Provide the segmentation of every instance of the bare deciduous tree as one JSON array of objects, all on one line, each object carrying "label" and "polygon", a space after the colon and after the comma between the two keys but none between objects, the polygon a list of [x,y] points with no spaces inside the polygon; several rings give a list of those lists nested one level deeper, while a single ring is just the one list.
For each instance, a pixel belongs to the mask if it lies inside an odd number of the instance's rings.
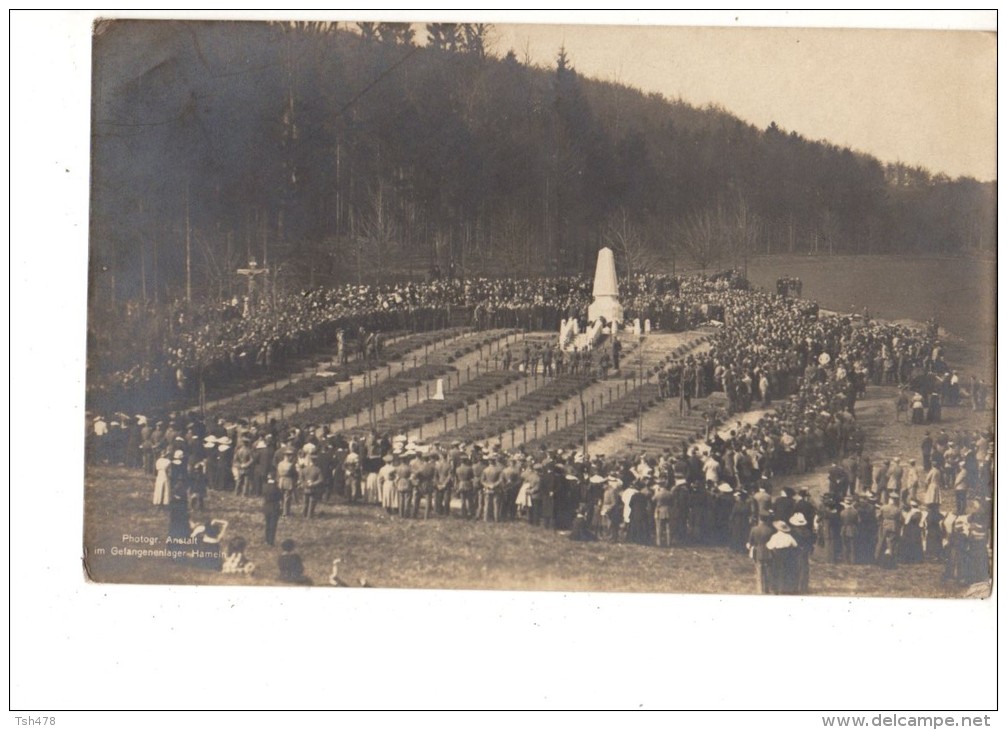
[{"label": "bare deciduous tree", "polygon": [[365,259],[375,262],[384,261],[393,251],[399,239],[399,227],[392,212],[388,194],[383,183],[379,183],[370,189],[365,210],[358,216],[353,216],[351,223],[354,233],[353,238],[356,243],[356,252],[358,283],[363,283],[363,267]]},{"label": "bare deciduous tree", "polygon": [[731,205],[725,205],[722,199],[718,199],[715,205],[694,212],[676,226],[674,240],[676,248],[704,272],[709,267],[723,262],[736,267],[740,260],[747,261],[747,257],[755,248],[761,229],[761,221],[751,210],[744,198],[739,196]]},{"label": "bare deciduous tree", "polygon": [[717,210],[706,208],[692,213],[676,226],[674,234],[674,245],[680,251],[705,273],[707,267],[720,260],[724,242],[719,227]]},{"label": "bare deciduous tree", "polygon": [[615,253],[618,261],[622,263],[627,277],[651,272],[655,266],[655,258],[643,235],[632,222],[625,208],[621,208],[608,218],[603,235],[603,240]]}]

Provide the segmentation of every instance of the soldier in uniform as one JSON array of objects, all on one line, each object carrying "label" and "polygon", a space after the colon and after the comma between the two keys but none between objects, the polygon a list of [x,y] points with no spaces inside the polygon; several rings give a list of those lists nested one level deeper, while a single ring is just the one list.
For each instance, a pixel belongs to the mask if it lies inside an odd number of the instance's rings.
[{"label": "soldier in uniform", "polygon": [[435,466],[436,477],[435,514],[440,515],[450,515],[450,510],[451,494],[454,481],[454,470],[453,465],[448,456],[441,454],[437,460]]},{"label": "soldier in uniform", "polygon": [[395,489],[397,494],[398,506],[398,513],[400,518],[406,518],[411,516],[412,510],[410,502],[410,498],[413,487],[412,482],[412,472],[411,465],[406,461],[410,456],[414,456],[414,452],[406,451],[403,455],[404,458],[398,463],[395,475]]},{"label": "soldier in uniform", "polygon": [[317,465],[313,454],[306,454],[304,467],[300,470],[299,481],[304,497],[304,503],[303,516],[307,518],[313,518],[317,504],[321,496],[323,485],[322,473]]},{"label": "soldier in uniform", "polygon": [[494,457],[482,472],[480,482],[483,492],[483,521],[490,522],[492,512],[492,521],[500,522],[500,503],[501,475],[502,471],[499,465],[499,459]]},{"label": "soldier in uniform", "polygon": [[875,559],[882,567],[891,568],[895,567],[898,557],[899,541],[903,525],[903,518],[899,503],[898,495],[892,494],[889,498],[888,503],[881,507],[878,516],[878,539],[875,551]]},{"label": "soldier in uniform", "polygon": [[659,485],[653,499],[654,503],[655,537],[655,543],[657,547],[671,547],[671,515],[673,498],[667,483],[662,481]]},{"label": "soldier in uniform", "polygon": [[455,485],[460,501],[460,509],[461,517],[467,519],[474,517],[476,508],[473,502],[474,486],[474,476],[471,458],[467,455],[463,455],[458,465],[455,470]]},{"label": "soldier in uniform", "polygon": [[282,505],[282,514],[285,516],[290,516],[297,476],[296,468],[292,459],[294,453],[292,448],[288,447],[283,450],[281,459],[276,468],[276,477],[277,487],[281,493]]},{"label": "soldier in uniform", "polygon": [[753,521],[763,515],[769,516],[772,515],[772,498],[767,489],[768,480],[760,480],[758,489],[751,499],[751,506],[753,513]]},{"label": "soldier in uniform", "polygon": [[510,519],[515,516],[517,494],[522,483],[521,474],[518,463],[514,458],[506,462],[501,470],[500,481],[500,509],[502,518]]},{"label": "soldier in uniform", "polygon": [[424,519],[428,519],[431,511],[436,478],[436,468],[432,462],[433,455],[429,453],[419,458],[414,463],[415,468],[412,473],[414,502],[412,514],[414,518],[418,517],[419,503],[423,500],[424,506]]}]

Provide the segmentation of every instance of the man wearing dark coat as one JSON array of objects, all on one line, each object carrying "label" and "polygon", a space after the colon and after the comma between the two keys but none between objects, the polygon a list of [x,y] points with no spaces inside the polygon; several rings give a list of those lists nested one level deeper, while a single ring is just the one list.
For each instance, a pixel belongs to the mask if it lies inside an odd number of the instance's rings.
[{"label": "man wearing dark coat", "polygon": [[794,513],[795,505],[795,501],[793,497],[793,490],[789,487],[784,487],[781,494],[774,499],[772,509],[774,519],[783,521],[789,523],[790,518]]},{"label": "man wearing dark coat", "polygon": [[738,491],[734,493],[734,499],[730,515],[730,533],[729,544],[732,551],[742,553],[746,551],[746,544],[751,527],[751,508],[748,502],[747,496],[744,492]]},{"label": "man wearing dark coat", "polygon": [[819,545],[823,550],[823,558],[830,563],[836,563],[838,559],[840,546],[840,511],[831,492],[826,492],[822,497],[821,507],[818,512],[820,529],[819,536]]},{"label": "man wearing dark coat", "polygon": [[649,544],[648,528],[649,524],[649,499],[645,493],[637,490],[631,497],[628,505],[630,512],[630,517],[627,535],[629,542],[641,545]]},{"label": "man wearing dark coat", "polygon": [[933,440],[930,435],[930,431],[927,431],[921,443],[923,471],[927,473],[930,469],[931,463],[931,456],[933,449]]},{"label": "man wearing dark coat", "polygon": [[702,462],[698,454],[698,450],[694,448],[689,458],[686,477],[688,485],[691,487],[694,485],[703,483],[703,471]]},{"label": "man wearing dark coat", "polygon": [[272,446],[272,439],[261,438],[256,444],[253,450],[252,479],[252,483],[251,488],[253,496],[260,496],[267,477],[272,467],[275,450]]},{"label": "man wearing dark coat", "polygon": [[844,506],[840,514],[840,527],[843,561],[849,564],[855,564],[857,560],[857,537],[860,515],[855,506],[853,498],[848,498],[843,501]]},{"label": "man wearing dark coat", "polygon": [[689,507],[689,493],[684,479],[678,479],[671,491],[671,507],[670,522],[673,544],[679,544],[684,541],[686,536]]},{"label": "man wearing dark coat", "polygon": [[274,479],[268,478],[263,490],[263,512],[265,519],[265,541],[267,545],[273,546],[275,542],[276,533],[281,511],[282,492],[278,487]]},{"label": "man wearing dark coat", "polygon": [[845,469],[833,462],[828,472],[829,490],[837,501],[845,497],[849,487],[849,479]]},{"label": "man wearing dark coat", "polygon": [[808,489],[802,488],[795,497],[794,506],[794,513],[799,513],[803,515],[808,526],[811,527],[815,524],[815,519],[817,515],[817,510],[814,505],[810,500],[810,493]]},{"label": "man wearing dark coat", "polygon": [[861,456],[859,464],[858,486],[862,492],[872,492],[874,483],[873,476],[873,466],[868,456],[865,454]]},{"label": "man wearing dark coat", "polygon": [[725,484],[720,484],[713,496],[714,507],[713,512],[712,536],[714,544],[721,545],[728,545],[730,538],[730,521],[735,501],[732,488]]},{"label": "man wearing dark coat", "polygon": [[810,565],[810,556],[814,548],[815,536],[811,526],[807,523],[803,514],[799,512],[795,512],[790,519],[792,534],[798,546],[797,594],[805,594],[809,593]]},{"label": "man wearing dark coat", "polygon": [[671,518],[673,498],[671,490],[668,489],[666,484],[660,484],[654,496],[655,544],[659,547],[671,545]]},{"label": "man wearing dark coat", "polygon": [[770,518],[768,514],[760,516],[758,524],[751,528],[746,545],[755,565],[756,586],[759,593],[764,594],[770,594],[770,566],[771,554],[766,546],[769,540],[773,536],[775,531],[770,525]]},{"label": "man wearing dark coat", "polygon": [[873,562],[878,529],[877,510],[874,498],[869,496],[864,496],[858,501],[856,506],[859,514],[859,521],[857,535],[857,564],[869,564]]}]

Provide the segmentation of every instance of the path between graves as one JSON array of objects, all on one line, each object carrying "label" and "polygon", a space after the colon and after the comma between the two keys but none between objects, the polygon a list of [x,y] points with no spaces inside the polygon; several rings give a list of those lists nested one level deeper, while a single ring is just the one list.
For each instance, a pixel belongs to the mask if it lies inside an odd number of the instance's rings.
[{"label": "path between graves", "polygon": [[[495,444],[502,444],[504,448],[515,447],[580,421],[582,398],[589,417],[610,403],[634,391],[640,382],[633,379],[634,370],[638,365],[638,345],[634,339],[626,338],[622,361],[623,371],[619,376],[599,380],[578,394],[547,410],[513,429],[496,437],[478,442],[485,448]],[[644,343],[644,383],[648,371],[667,358],[674,349],[698,339],[700,333],[691,331],[679,333],[652,333]],[[709,344],[698,342],[682,355],[698,352]]]},{"label": "path between graves", "polygon": [[[455,370],[444,375],[446,389],[464,383],[486,371],[499,349],[522,339],[522,334],[508,329],[496,329],[477,333],[468,332],[459,337],[448,340],[429,350],[426,358],[422,348],[400,359],[370,370],[345,381],[334,384],[321,393],[299,400],[296,409],[292,403],[256,416],[256,421],[262,423],[271,418],[278,419],[328,403],[336,403],[341,396],[367,389],[370,378],[376,384],[385,382],[388,378],[419,365],[447,358],[452,352],[452,345],[457,344],[462,337],[478,334],[492,340],[487,346],[463,355],[448,365]],[[424,400],[435,392],[437,377],[421,381],[416,385],[394,396],[374,402],[374,411],[377,419],[399,411]],[[338,430],[345,430],[367,425],[369,407],[364,407],[346,415],[346,417],[326,424]]]},{"label": "path between graves", "polygon": [[[447,339],[439,340],[426,348],[422,346],[408,352],[403,356],[371,368],[342,381],[333,380],[332,384],[321,391],[267,410],[247,414],[247,418],[257,423],[266,423],[270,418],[281,419],[294,413],[305,411],[328,402],[335,402],[344,394],[366,388],[370,378],[377,382],[384,382],[390,372],[393,376],[413,367],[424,364],[425,360],[446,353],[463,338],[472,335],[472,331],[465,331]],[[333,359],[314,368],[307,369],[291,379],[284,378],[270,385],[244,393],[241,397],[262,393],[316,375],[324,375],[328,367],[335,367],[339,364]],[[216,403],[220,406],[239,400],[239,396]],[[502,337],[505,330],[484,333],[488,335],[499,332]]]}]

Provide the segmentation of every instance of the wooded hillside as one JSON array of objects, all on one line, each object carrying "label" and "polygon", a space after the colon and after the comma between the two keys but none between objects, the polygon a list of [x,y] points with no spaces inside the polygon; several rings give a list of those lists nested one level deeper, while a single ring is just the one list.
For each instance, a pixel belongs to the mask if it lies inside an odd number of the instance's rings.
[{"label": "wooded hillside", "polygon": [[194,297],[227,293],[233,285],[233,271],[253,257],[278,271],[281,282],[301,285],[424,273],[433,265],[467,274],[560,274],[590,270],[600,244],[614,246],[622,269],[639,270],[670,262],[701,267],[734,264],[748,252],[939,253],[995,250],[995,183],[949,178],[877,159],[775,127],[757,129],[720,108],[699,108],[621,85],[584,78],[561,48],[551,69],[529,66],[507,49],[487,49],[488,27],[479,25],[311,24],[148,21],[113,21],[95,30],[92,142],[92,281],[121,297],[170,298],[184,294],[187,249]]}]

